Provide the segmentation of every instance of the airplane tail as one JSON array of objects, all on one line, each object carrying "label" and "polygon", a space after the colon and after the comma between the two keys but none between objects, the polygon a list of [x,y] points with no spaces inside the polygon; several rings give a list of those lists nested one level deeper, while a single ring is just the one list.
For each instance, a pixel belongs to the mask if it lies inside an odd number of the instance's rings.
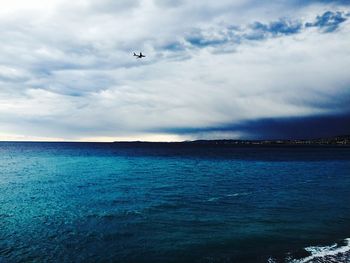
[{"label": "airplane tail", "polygon": [[134,52],[133,55],[136,56],[138,55]]}]

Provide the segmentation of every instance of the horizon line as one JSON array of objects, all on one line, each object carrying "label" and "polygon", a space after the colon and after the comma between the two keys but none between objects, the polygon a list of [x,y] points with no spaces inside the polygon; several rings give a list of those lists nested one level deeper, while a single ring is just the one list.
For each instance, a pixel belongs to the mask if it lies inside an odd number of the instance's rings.
[{"label": "horizon line", "polygon": [[13,143],[69,143],[182,143],[206,141],[210,142],[211,141],[267,141],[271,141],[269,142],[278,141],[307,141],[337,138],[338,137],[350,137],[350,135],[344,134],[342,135],[328,136],[324,137],[310,138],[301,138],[283,139],[279,138],[275,139],[235,139],[231,138],[217,139],[197,139],[193,140],[163,141],[141,140],[127,140],[105,141],[90,141],[70,140],[0,140],[0,143],[6,142]]}]

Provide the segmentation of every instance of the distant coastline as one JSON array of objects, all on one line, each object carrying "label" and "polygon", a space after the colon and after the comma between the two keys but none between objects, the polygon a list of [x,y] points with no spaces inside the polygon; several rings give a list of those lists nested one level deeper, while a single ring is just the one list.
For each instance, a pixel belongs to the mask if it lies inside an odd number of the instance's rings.
[{"label": "distant coastline", "polygon": [[163,141],[144,141],[140,140],[134,141],[116,141],[112,142],[104,141],[106,142],[98,141],[0,141],[2,143],[96,143],[111,144],[109,143],[118,144],[160,144],[183,145],[222,145],[253,146],[341,146],[350,147],[350,135],[343,135],[341,136],[327,137],[323,138],[309,139],[256,139],[252,140],[244,139],[231,139],[205,140],[171,141],[167,142]]},{"label": "distant coastline", "polygon": [[[323,138],[311,139],[291,139],[285,140],[281,139],[271,140],[237,140],[233,139],[211,140],[196,140],[192,141],[172,142],[160,142],[158,143],[173,144],[204,144],[227,145],[270,145],[310,145],[321,146],[325,145],[332,146],[350,146],[350,135],[344,135],[338,136]],[[115,141],[114,143],[155,143],[157,142],[137,141]]]}]

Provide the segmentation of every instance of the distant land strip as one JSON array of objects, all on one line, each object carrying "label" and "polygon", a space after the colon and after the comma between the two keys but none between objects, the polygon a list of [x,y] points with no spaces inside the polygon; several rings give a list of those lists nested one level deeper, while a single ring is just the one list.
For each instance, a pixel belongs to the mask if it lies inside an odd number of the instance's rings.
[{"label": "distant land strip", "polygon": [[[192,141],[172,142],[160,142],[158,143],[170,144],[168,143],[177,144],[207,144],[230,145],[329,145],[346,146],[350,146],[350,135],[343,135],[341,136],[337,136],[325,138],[309,139],[290,139],[284,140],[286,139],[266,140],[237,140],[233,139],[211,140],[196,140]],[[138,141],[116,141],[113,143],[154,143],[156,142]]]}]

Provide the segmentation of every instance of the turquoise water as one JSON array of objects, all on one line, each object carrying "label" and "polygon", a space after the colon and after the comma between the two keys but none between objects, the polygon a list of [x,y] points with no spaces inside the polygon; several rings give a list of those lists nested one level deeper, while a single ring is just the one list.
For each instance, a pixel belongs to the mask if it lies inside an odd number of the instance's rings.
[{"label": "turquoise water", "polygon": [[250,147],[174,144],[115,144],[81,143],[0,143],[0,262],[48,262],[266,262],[272,259],[276,262],[284,262],[290,258],[302,258],[309,255],[304,247],[330,245],[350,237],[350,148],[338,147]]}]

